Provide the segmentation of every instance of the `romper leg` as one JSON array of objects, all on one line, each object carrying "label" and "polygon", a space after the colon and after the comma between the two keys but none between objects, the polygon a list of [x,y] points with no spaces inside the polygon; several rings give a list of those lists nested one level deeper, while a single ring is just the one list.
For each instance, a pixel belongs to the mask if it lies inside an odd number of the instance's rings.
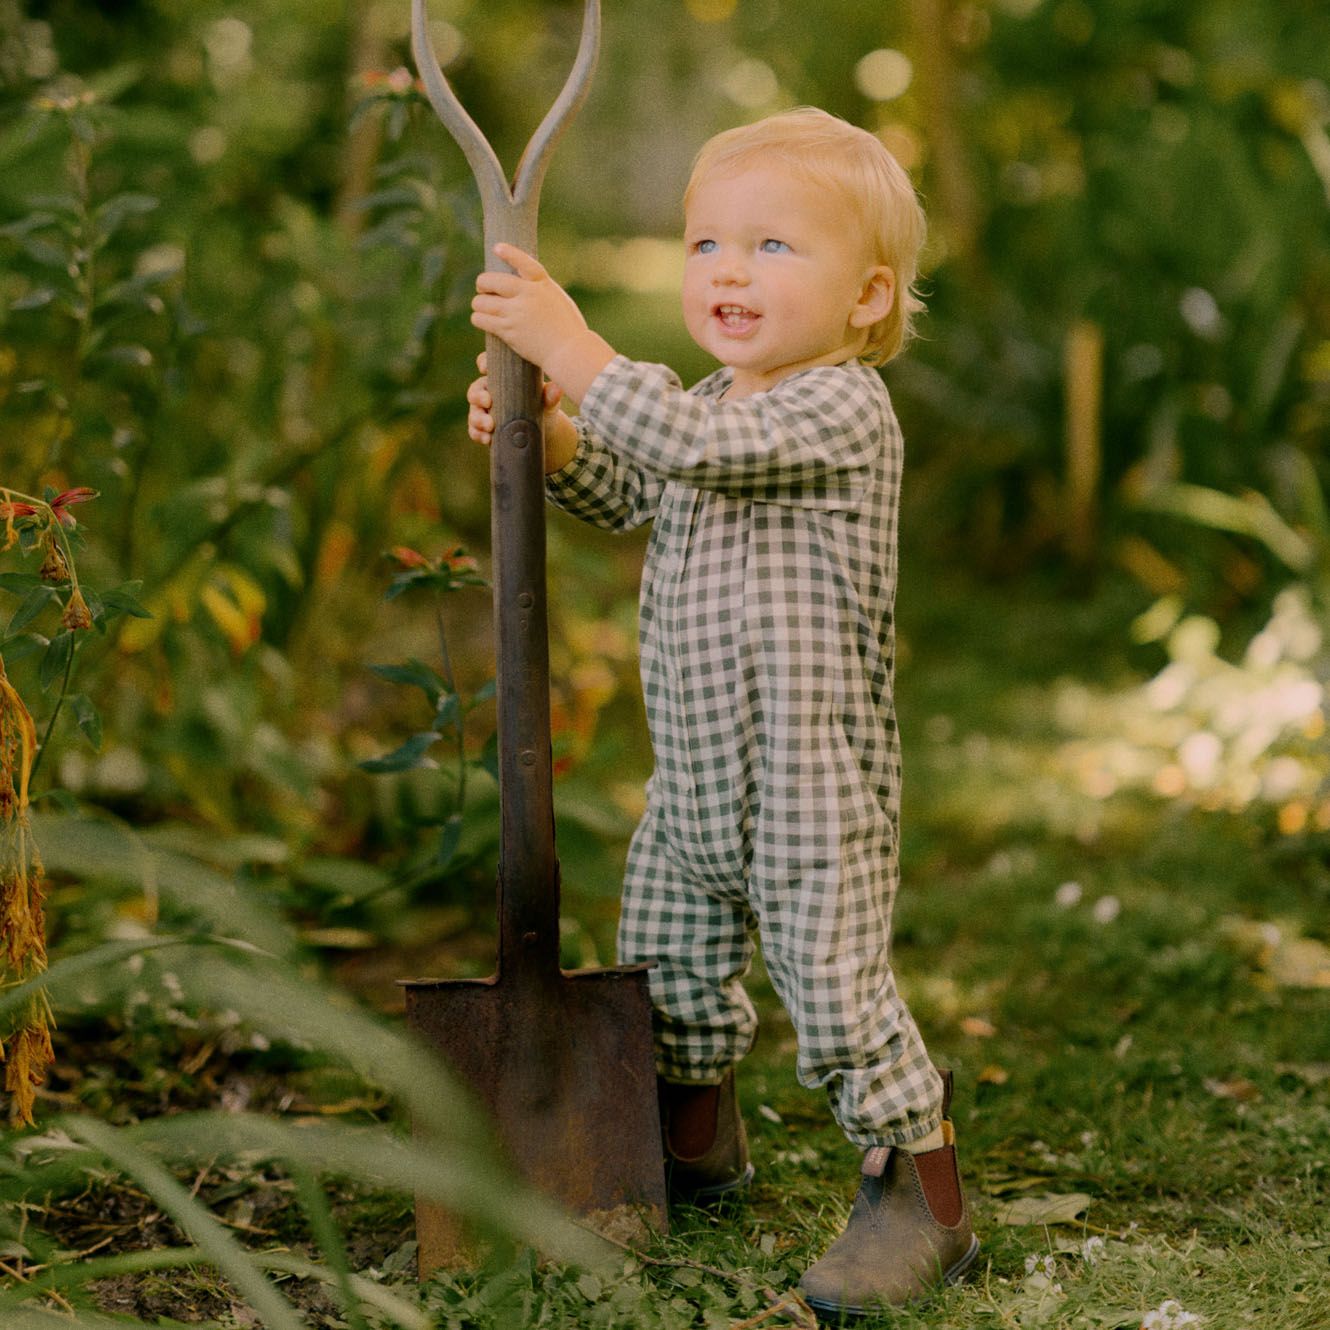
[{"label": "romper leg", "polygon": [[725,1072],[749,1051],[756,1035],[758,1017],[741,981],[749,969],[754,949],[751,914],[743,903],[714,897],[671,856],[665,844],[658,814],[648,808],[629,849],[618,935],[619,963],[657,962],[648,975],[654,1009],[658,1072],[669,1081],[719,1083]]},{"label": "romper leg", "polygon": [[799,1049],[797,1069],[800,1082],[808,1088],[825,1085],[833,1114],[851,1142],[865,1148],[883,1144],[903,1144],[926,1135],[939,1123],[942,1107],[942,1087],[911,1014],[899,994],[889,958],[891,905],[894,892],[890,846],[873,841],[845,845],[792,880],[763,883],[759,911],[763,952],[772,981],[795,1026]]}]

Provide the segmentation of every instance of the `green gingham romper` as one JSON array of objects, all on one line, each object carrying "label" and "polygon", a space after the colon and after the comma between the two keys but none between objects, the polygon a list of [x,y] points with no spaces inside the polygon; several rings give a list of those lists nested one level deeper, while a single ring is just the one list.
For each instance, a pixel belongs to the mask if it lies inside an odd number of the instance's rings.
[{"label": "green gingham romper", "polygon": [[715,1082],[750,1049],[757,1017],[742,984],[758,933],[768,971],[796,1029],[800,1083],[826,1087],[835,1117],[851,1141],[863,1147],[910,1142],[930,1132],[941,1116],[941,1084],[896,985],[889,959],[891,909],[896,888],[900,753],[892,696],[897,511],[903,444],[886,389],[878,373],[855,362],[794,373],[764,393],[725,403],[732,372],[722,368],[686,392],[670,369],[617,357],[597,378],[580,406],[576,457],[546,482],[553,503],[596,526],[625,530],[655,519],[644,566],[640,610],[641,674],[655,767],[628,857],[619,935],[619,962],[656,961],[651,977],[659,1072],[673,1081]]}]

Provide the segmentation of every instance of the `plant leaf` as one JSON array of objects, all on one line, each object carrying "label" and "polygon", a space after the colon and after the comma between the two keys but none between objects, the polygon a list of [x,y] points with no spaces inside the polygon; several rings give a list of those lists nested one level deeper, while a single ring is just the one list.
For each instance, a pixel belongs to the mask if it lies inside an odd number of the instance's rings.
[{"label": "plant leaf", "polygon": [[437,700],[435,723],[436,729],[441,731],[454,729],[462,712],[461,701],[457,693],[449,691],[442,694]]},{"label": "plant leaf", "polygon": [[69,701],[75,715],[79,727],[95,750],[100,750],[103,738],[103,728],[101,715],[89,698],[84,694],[77,694],[70,697]]},{"label": "plant leaf", "polygon": [[438,705],[440,695],[446,691],[448,686],[436,670],[413,657],[410,661],[396,665],[375,665],[370,667],[372,673],[389,682],[418,687],[423,690],[433,705]]},{"label": "plant leaf", "polygon": [[498,738],[497,733],[491,734],[484,747],[479,760],[481,765],[492,777],[497,784],[500,778],[499,771]]},{"label": "plant leaf", "polygon": [[495,698],[497,689],[496,680],[491,679],[480,687],[472,696],[466,705],[466,711],[469,712],[481,706]]},{"label": "plant leaf", "polygon": [[23,311],[36,309],[44,307],[56,299],[58,293],[54,288],[47,286],[39,286],[31,289],[24,295],[11,302],[9,308],[13,311]]},{"label": "plant leaf", "polygon": [[88,358],[102,363],[139,369],[149,368],[155,362],[152,352],[142,345],[125,343],[114,345]]},{"label": "plant leaf", "polygon": [[72,661],[74,649],[74,634],[72,630],[65,630],[52,639],[42,659],[39,669],[39,682],[43,691],[47,690],[57,679],[61,678]]},{"label": "plant leaf", "polygon": [[363,761],[357,764],[363,770],[377,774],[406,771],[426,765],[425,753],[440,737],[434,730],[414,735],[396,750],[380,758]]},{"label": "plant leaf", "polygon": [[7,636],[15,636],[36,619],[56,596],[55,588],[44,584],[39,584],[28,592],[15,611],[6,630]]},{"label": "plant leaf", "polygon": [[0,589],[15,595],[25,593],[33,588],[45,585],[37,574],[21,572],[5,572],[0,574]]},{"label": "plant leaf", "polygon": [[463,818],[459,812],[448,817],[443,826],[436,857],[438,868],[446,868],[452,861],[456,854],[463,830]]},{"label": "plant leaf", "polygon": [[95,233],[98,244],[103,244],[112,237],[129,218],[144,215],[155,210],[159,205],[159,200],[152,196],[139,193],[123,193],[113,197],[100,205],[94,212]]},{"label": "plant leaf", "polygon": [[143,619],[152,619],[152,613],[140,603],[137,597],[143,585],[140,580],[122,584],[118,587],[100,592],[100,599],[108,611],[128,614],[133,617]]}]

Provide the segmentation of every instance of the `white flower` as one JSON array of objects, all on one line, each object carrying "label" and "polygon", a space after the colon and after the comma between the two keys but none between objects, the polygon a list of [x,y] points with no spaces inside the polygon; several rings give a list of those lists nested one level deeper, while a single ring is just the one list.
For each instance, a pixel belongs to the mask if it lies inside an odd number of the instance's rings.
[{"label": "white flower", "polygon": [[1121,902],[1115,895],[1106,895],[1097,900],[1092,911],[1092,917],[1098,924],[1107,924],[1113,922],[1119,915],[1121,911]]},{"label": "white flower", "polygon": [[1038,1274],[1050,1279],[1056,1274],[1056,1261],[1053,1255],[1047,1254],[1041,1256],[1027,1255],[1025,1262],[1026,1275]]},{"label": "white flower", "polygon": [[1158,1308],[1146,1313],[1141,1325],[1141,1330],[1183,1330],[1184,1327],[1201,1324],[1201,1318],[1195,1313],[1185,1311],[1175,1299],[1165,1299]]},{"label": "white flower", "polygon": [[1066,881],[1057,888],[1054,899],[1057,906],[1063,909],[1070,909],[1079,903],[1083,895],[1083,889],[1081,883],[1074,881]]},{"label": "white flower", "polygon": [[1102,1237],[1092,1236],[1082,1244],[1082,1257],[1089,1264],[1094,1265],[1102,1256],[1105,1249],[1105,1244]]}]

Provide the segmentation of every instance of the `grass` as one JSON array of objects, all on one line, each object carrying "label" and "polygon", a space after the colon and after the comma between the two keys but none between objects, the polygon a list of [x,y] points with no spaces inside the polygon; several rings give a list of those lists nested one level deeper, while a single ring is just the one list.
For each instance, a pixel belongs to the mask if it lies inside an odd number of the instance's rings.
[{"label": "grass", "polygon": [[[975,1279],[919,1308],[871,1319],[864,1326],[943,1330],[1038,1326],[1082,1330],[1184,1325],[1186,1312],[1214,1330],[1323,1330],[1330,1322],[1330,988],[1282,986],[1243,920],[1330,942],[1325,849],[1315,838],[1278,838],[1257,819],[1202,813],[1133,793],[1096,801],[1073,789],[1056,761],[1061,738],[1050,716],[1049,690],[1068,673],[1111,688],[1151,666],[1126,648],[1106,650],[1131,612],[1129,593],[1111,590],[1084,608],[1030,590],[1000,613],[998,594],[941,594],[902,609],[904,647],[899,692],[908,763],[895,958],[902,985],[937,1061],[956,1069],[955,1116],[964,1175],[984,1248]],[[750,1193],[721,1213],[676,1211],[671,1234],[615,1271],[594,1273],[513,1256],[476,1273],[438,1276],[420,1294],[431,1325],[466,1330],[515,1326],[729,1327],[783,1324],[772,1307],[845,1221],[858,1163],[818,1098],[794,1082],[792,1030],[759,967],[751,985],[763,1016],[763,1032],[738,1081],[759,1175]],[[308,1233],[292,1215],[289,1179],[222,1167],[185,1179],[258,1248],[308,1248]],[[374,1271],[408,1301],[411,1222],[400,1194],[332,1186],[353,1271]],[[228,1327],[253,1325],[242,1303],[211,1273],[121,1275],[101,1305]],[[103,1215],[121,1211],[161,1243],[162,1216],[104,1176],[88,1187]],[[309,1326],[342,1325],[335,1297],[290,1286]],[[190,1065],[189,1107],[236,1078],[216,1063]],[[259,1099],[274,1101],[273,1082],[294,1076],[274,1049],[249,1074]],[[144,1075],[139,1116],[170,1109],[170,1085]],[[1068,1211],[1057,1223],[1019,1223],[1019,1205],[1046,1198]],[[94,1056],[86,1101],[104,1111],[119,1072],[96,1074]],[[334,1084],[325,1098],[357,1112],[354,1092]],[[157,1029],[144,1037],[160,1059],[167,1038]],[[120,1036],[113,1057],[129,1061],[133,1039]],[[366,1325],[389,1323],[369,1306]],[[85,1227],[71,1246],[93,1245]]]}]

